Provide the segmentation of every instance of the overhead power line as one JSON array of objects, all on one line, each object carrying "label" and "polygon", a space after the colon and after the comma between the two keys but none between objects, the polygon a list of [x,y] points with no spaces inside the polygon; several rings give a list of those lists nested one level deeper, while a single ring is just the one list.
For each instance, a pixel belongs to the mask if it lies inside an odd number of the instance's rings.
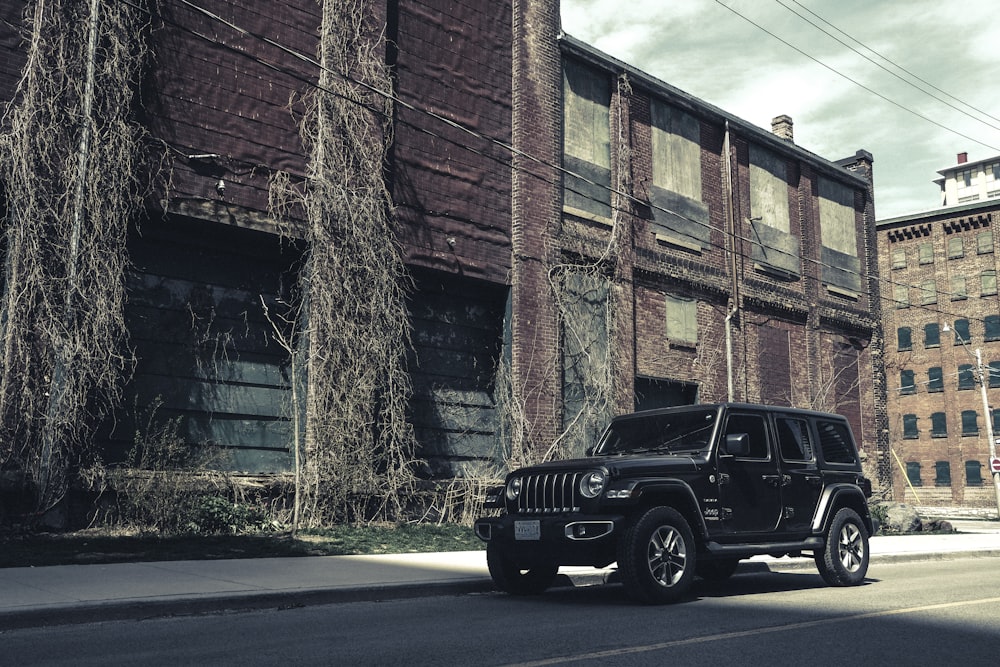
[{"label": "overhead power line", "polygon": [[1000,131],[1000,126],[986,121],[970,113],[964,109],[916,84],[913,79],[981,115],[1000,123],[1000,119],[993,116],[971,105],[944,91],[909,71],[842,30],[795,0],[791,2],[837,32],[911,78],[907,78],[887,67],[877,60],[864,53],[788,5],[782,0],[773,0],[778,4],[801,19],[882,70],[918,91],[940,102],[977,122],[981,123],[991,129]]},{"label": "overhead power line", "polygon": [[721,0],[713,0],[718,4],[771,37],[831,72],[888,103],[918,118],[950,133],[999,152],[1000,148],[961,132],[943,123],[937,121],[903,104],[851,77],[793,44],[727,4]]}]

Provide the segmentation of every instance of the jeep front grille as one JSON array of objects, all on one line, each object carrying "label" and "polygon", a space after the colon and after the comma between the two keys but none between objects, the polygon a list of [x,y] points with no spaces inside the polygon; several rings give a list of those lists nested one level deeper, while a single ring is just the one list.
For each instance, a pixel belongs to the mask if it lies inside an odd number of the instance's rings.
[{"label": "jeep front grille", "polygon": [[578,484],[582,473],[563,473],[526,475],[522,479],[522,485],[521,492],[516,501],[516,509],[517,513],[534,514],[571,512],[580,511],[580,502]]}]

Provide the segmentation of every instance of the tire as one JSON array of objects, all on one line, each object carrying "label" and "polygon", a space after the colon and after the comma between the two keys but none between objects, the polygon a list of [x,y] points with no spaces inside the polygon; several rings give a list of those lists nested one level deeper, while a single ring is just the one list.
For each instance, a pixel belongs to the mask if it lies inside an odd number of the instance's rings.
[{"label": "tire", "polygon": [[816,552],[814,558],[820,574],[826,583],[831,586],[853,586],[861,584],[865,578],[869,563],[869,547],[867,530],[859,515],[853,509],[845,507],[837,511],[829,525],[823,550]]},{"label": "tire", "polygon": [[669,507],[654,507],[646,512],[627,529],[619,545],[618,564],[622,582],[628,595],[634,599],[649,604],[663,604],[673,602],[686,594],[692,583],[695,572],[696,558],[696,549],[692,532],[688,523],[680,513]]},{"label": "tire", "polygon": [[735,558],[729,558],[725,559],[699,560],[696,565],[696,575],[707,581],[716,582],[720,582],[729,579],[736,571],[740,561]]},{"label": "tire", "polygon": [[504,555],[499,548],[492,543],[487,543],[487,564],[492,579],[498,590],[514,595],[534,595],[541,594],[553,584],[558,572],[558,564],[543,564],[527,569],[520,568]]}]

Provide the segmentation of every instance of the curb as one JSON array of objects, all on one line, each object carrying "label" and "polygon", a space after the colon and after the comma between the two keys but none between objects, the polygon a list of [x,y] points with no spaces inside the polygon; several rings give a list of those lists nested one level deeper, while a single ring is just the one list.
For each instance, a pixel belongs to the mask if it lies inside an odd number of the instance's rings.
[{"label": "curb", "polygon": [[[18,610],[0,611],[0,631],[112,621],[139,620],[168,617],[271,609],[280,610],[332,604],[397,600],[438,596],[449,596],[491,592],[496,590],[490,577],[471,577],[459,580],[402,584],[373,584],[360,586],[267,592],[247,592],[171,598],[158,598],[58,605]],[[989,550],[878,555],[871,558],[871,565],[927,561],[944,561],[977,558],[1000,558],[1000,550]],[[815,572],[815,564],[811,558],[752,560],[741,563],[736,574],[756,574],[807,571]],[[614,583],[616,569],[577,570],[559,575],[554,587],[585,587]]]},{"label": "curb", "polygon": [[340,603],[384,601],[436,596],[461,595],[494,591],[491,579],[478,577],[465,580],[411,584],[376,584],[352,587],[271,592],[255,592],[138,600],[109,601],[33,608],[22,610],[0,611],[0,632],[9,630],[114,621],[134,620],[268,609],[280,610]]}]

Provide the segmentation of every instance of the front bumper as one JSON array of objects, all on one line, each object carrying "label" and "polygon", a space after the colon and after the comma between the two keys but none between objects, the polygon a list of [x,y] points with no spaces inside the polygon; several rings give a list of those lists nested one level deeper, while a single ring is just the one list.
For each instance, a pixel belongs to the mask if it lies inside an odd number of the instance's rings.
[{"label": "front bumper", "polygon": [[474,529],[478,537],[502,552],[505,557],[516,563],[527,566],[537,562],[555,563],[559,565],[574,565],[604,567],[616,560],[616,544],[624,525],[624,515],[595,515],[565,514],[556,516],[507,515],[476,520]]}]

